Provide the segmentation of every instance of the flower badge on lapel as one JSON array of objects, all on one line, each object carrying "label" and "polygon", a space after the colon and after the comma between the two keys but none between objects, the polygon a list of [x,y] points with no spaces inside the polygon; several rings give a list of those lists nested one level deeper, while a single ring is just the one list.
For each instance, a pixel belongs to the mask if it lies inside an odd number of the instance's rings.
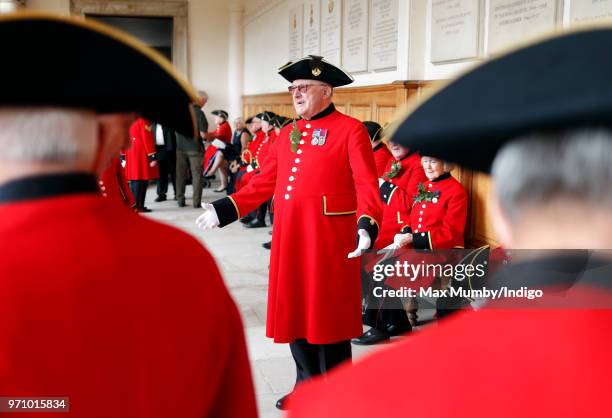
[{"label": "flower badge on lapel", "polygon": [[437,202],[438,196],[439,198],[440,193],[439,191],[431,192],[432,191],[427,191],[423,183],[419,183],[417,187],[417,194],[413,198],[414,203],[427,202]]},{"label": "flower badge on lapel", "polygon": [[390,171],[386,173],[385,174],[384,176],[390,179],[396,177],[400,172],[402,168],[402,166],[401,162],[397,161],[396,161],[392,163]]},{"label": "flower badge on lapel", "polygon": [[301,134],[300,130],[298,129],[296,121],[294,120],[292,124],[292,129],[290,133],[290,137],[291,149],[293,153],[297,152],[298,147],[299,147],[302,135]]}]

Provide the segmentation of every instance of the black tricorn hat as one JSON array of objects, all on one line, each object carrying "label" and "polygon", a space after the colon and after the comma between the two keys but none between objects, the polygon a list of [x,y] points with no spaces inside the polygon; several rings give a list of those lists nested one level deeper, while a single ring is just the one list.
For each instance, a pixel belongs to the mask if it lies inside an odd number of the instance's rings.
[{"label": "black tricorn hat", "polygon": [[189,84],[180,77],[170,63],[158,53],[127,34],[95,21],[37,12],[25,11],[0,16],[0,39],[6,40],[1,47],[3,61],[0,67],[0,106],[43,106],[90,109],[98,113],[136,112],[143,117],[191,136],[196,132],[190,104],[197,98]]},{"label": "black tricorn hat", "polygon": [[281,129],[288,124],[292,122],[292,119],[285,117],[286,116],[276,115],[272,120],[272,124],[277,128]]},{"label": "black tricorn hat", "polygon": [[228,116],[228,114],[226,111],[219,109],[215,110],[214,109],[211,113],[216,116],[218,116],[226,120],[227,120]]},{"label": "black tricorn hat", "polygon": [[371,142],[374,142],[380,140],[383,132],[383,127],[382,129],[381,125],[376,122],[372,121],[364,121],[363,124],[367,129]]},{"label": "black tricorn hat", "polygon": [[396,127],[391,140],[427,155],[454,162],[487,173],[499,149],[507,142],[526,134],[589,126],[612,126],[612,27],[604,26],[558,34],[486,62],[441,89],[405,117]]},{"label": "black tricorn hat", "polygon": [[254,116],[257,118],[261,120],[261,121],[265,121],[271,124],[276,115],[274,112],[268,111],[264,111]]},{"label": "black tricorn hat", "polygon": [[279,68],[278,73],[290,82],[299,79],[308,79],[321,81],[329,84],[333,87],[337,87],[347,85],[354,81],[353,77],[345,70],[326,61],[321,56],[309,55],[294,62],[290,62]]}]

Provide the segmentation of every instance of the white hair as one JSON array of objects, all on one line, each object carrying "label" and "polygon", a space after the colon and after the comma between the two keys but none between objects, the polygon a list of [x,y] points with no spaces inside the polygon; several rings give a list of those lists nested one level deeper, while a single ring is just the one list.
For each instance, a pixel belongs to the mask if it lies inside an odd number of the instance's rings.
[{"label": "white hair", "polygon": [[2,151],[0,155],[0,161],[21,162],[37,162],[70,163],[92,158],[95,154],[97,146],[98,122],[95,114],[89,111],[77,109],[43,108],[0,108],[0,147]]},{"label": "white hair", "polygon": [[612,131],[601,128],[570,130],[544,134],[536,134],[520,138],[505,145],[499,152],[494,161],[492,168],[493,179],[496,186],[496,193],[501,206],[511,222],[517,222],[521,208],[537,207],[558,199],[567,199],[586,204],[612,208]]}]

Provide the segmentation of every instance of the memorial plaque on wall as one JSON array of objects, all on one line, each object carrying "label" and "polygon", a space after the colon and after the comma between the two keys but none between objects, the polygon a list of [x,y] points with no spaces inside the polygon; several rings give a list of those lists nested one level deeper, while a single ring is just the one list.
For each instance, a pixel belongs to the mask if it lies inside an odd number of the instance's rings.
[{"label": "memorial plaque on wall", "polygon": [[480,35],[480,14],[481,0],[433,0],[432,8],[431,35],[431,59],[433,63],[474,58],[479,55]]},{"label": "memorial plaque on wall", "polygon": [[304,5],[304,18],[303,55],[305,56],[311,54],[316,55],[320,55],[320,4],[319,0],[306,1]]},{"label": "memorial plaque on wall", "polygon": [[359,72],[367,70],[368,26],[368,0],[344,0],[344,5],[342,39],[342,64],[345,69],[351,72]]},{"label": "memorial plaque on wall", "polygon": [[398,0],[371,0],[369,47],[369,70],[394,69],[397,67],[398,20]]},{"label": "memorial plaque on wall", "polygon": [[570,7],[570,22],[573,23],[587,22],[600,20],[611,19],[612,17],[612,0],[572,0]]},{"label": "memorial plaque on wall", "polygon": [[301,5],[294,8],[289,11],[289,44],[288,59],[291,60],[299,59],[303,56],[302,52],[303,16],[303,6]]},{"label": "memorial plaque on wall", "polygon": [[341,38],[342,0],[321,0],[321,54],[327,61],[336,65],[341,65]]},{"label": "memorial plaque on wall", "polygon": [[549,32],[555,28],[557,17],[557,0],[491,0],[489,12],[488,53],[497,52],[520,41],[539,34]]}]

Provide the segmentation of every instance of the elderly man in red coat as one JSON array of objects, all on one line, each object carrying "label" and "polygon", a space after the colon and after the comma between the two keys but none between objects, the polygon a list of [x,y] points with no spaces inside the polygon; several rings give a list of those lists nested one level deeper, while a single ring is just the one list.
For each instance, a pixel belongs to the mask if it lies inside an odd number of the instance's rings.
[{"label": "elderly man in red coat", "polygon": [[[493,59],[458,79],[424,102],[400,124],[392,139],[441,160],[452,161],[469,168],[491,173],[495,189],[491,208],[498,239],[514,254],[509,266],[500,270],[497,277],[487,284],[490,290],[507,291],[525,288],[542,292],[538,299],[517,296],[489,302],[476,311],[459,314],[425,330],[415,338],[369,356],[354,367],[336,371],[335,375],[301,390],[290,399],[291,418],[366,417],[526,417],[612,417],[612,403],[608,401],[612,366],[610,343],[612,339],[612,263],[609,250],[612,246],[612,131],[609,123],[612,112],[612,85],[609,81],[612,68],[612,26],[561,34]],[[448,177],[440,180],[438,203],[434,194],[420,193],[423,222],[413,227],[413,245],[432,248],[438,243],[455,246],[460,240],[451,238],[453,227],[428,234],[430,213],[436,219],[437,205],[455,188]],[[575,76],[580,73],[582,82],[575,85]]]},{"label": "elderly man in red coat", "polygon": [[[332,102],[333,87],[349,84],[354,80],[348,73],[317,56],[309,56],[280,68],[279,73],[291,83],[289,87],[295,110],[303,118],[284,128],[269,152],[262,171],[237,193],[206,206],[205,211],[196,221],[203,229],[230,224],[275,195],[275,219],[271,251],[267,325],[267,336],[279,343],[289,343],[297,368],[297,383],[328,371],[340,363],[351,358],[350,338],[361,335],[361,297],[358,256],[375,242],[382,210],[378,193],[377,178],[372,150],[366,129],[361,122],[337,111]],[[285,396],[276,405],[281,409],[285,407]]]},{"label": "elderly man in red coat", "polygon": [[[196,95],[163,58],[129,36],[95,22],[38,13],[4,15],[0,22],[0,38],[10,40],[2,51],[7,61],[0,68],[2,88],[0,118],[0,191],[0,395],[0,411],[7,413],[10,398],[29,400],[6,416],[33,416],[40,411],[79,418],[129,417],[134,418],[213,418],[256,417],[255,400],[239,312],[227,292],[213,258],[201,244],[183,232],[149,220],[99,193],[95,173],[131,141],[127,133],[135,112],[191,136],[194,130],[189,105]],[[171,264],[152,262],[148,243],[164,243]]]},{"label": "elderly man in red coat", "polygon": [[124,153],[126,176],[136,201],[136,210],[139,212],[151,212],[151,210],[145,207],[145,201],[147,188],[150,180],[159,179],[159,169],[157,161],[157,156],[154,139],[153,140],[152,124],[143,118],[139,118],[131,125],[129,133],[131,140],[131,146]]}]

